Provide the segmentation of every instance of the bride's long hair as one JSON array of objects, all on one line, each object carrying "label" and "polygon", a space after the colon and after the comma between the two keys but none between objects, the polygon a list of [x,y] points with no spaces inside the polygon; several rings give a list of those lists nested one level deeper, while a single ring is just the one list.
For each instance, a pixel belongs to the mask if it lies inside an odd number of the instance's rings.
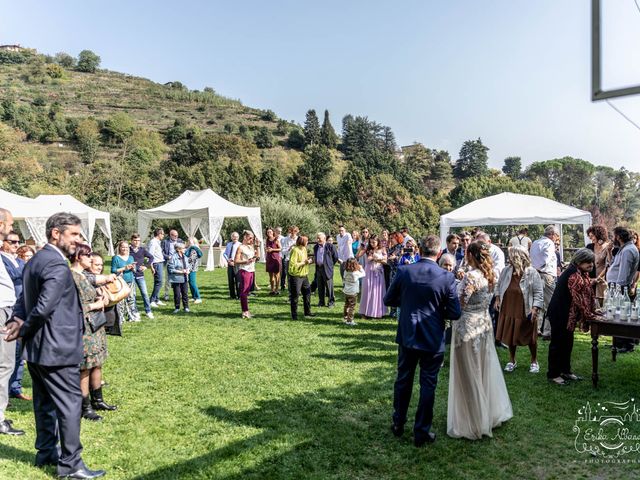
[{"label": "bride's long hair", "polygon": [[494,288],[496,280],[493,268],[493,262],[490,253],[490,245],[484,241],[478,240],[471,243],[467,248],[466,254],[469,265],[479,270],[487,280],[489,284],[489,288],[492,290]]}]

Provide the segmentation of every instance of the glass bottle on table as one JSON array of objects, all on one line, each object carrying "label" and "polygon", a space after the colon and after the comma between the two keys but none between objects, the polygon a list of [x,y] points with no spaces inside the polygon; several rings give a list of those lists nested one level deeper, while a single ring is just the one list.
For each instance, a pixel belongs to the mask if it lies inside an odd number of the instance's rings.
[{"label": "glass bottle on table", "polygon": [[631,312],[631,301],[628,292],[628,287],[625,286],[623,289],[623,294],[621,298],[621,308],[620,321],[629,321],[630,316]]},{"label": "glass bottle on table", "polygon": [[613,321],[615,317],[615,295],[614,284],[608,284],[608,287],[605,293],[604,307],[605,313],[605,318],[608,320]]},{"label": "glass bottle on table", "polygon": [[631,307],[631,312],[629,321],[632,322],[637,322],[638,320],[639,297],[640,296],[636,296],[636,298],[634,302],[632,302]]}]

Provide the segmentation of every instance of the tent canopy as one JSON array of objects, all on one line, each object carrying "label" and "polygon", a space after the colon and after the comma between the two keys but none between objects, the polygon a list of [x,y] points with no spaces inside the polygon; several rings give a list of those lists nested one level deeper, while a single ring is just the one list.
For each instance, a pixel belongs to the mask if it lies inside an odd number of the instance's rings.
[{"label": "tent canopy", "polygon": [[152,220],[157,219],[178,219],[184,231],[192,238],[198,230],[210,246],[207,261],[206,270],[214,270],[214,260],[211,247],[220,233],[225,217],[247,217],[251,228],[261,245],[261,256],[264,261],[264,244],[262,232],[261,212],[259,207],[248,207],[237,205],[221,197],[210,189],[196,191],[187,190],[173,200],[159,207],[138,211],[138,226],[140,235],[145,239],[149,236]]},{"label": "tent canopy", "polygon": [[451,227],[498,225],[517,225],[556,224],[560,226],[564,224],[582,224],[585,243],[587,239],[586,231],[592,222],[591,213],[542,197],[505,192],[474,201],[440,217],[440,234],[443,245]]},{"label": "tent canopy", "polygon": [[[43,210],[49,212],[45,219],[54,213],[61,212],[67,212],[75,214],[81,219],[83,234],[88,242],[91,244],[97,224],[107,239],[109,255],[114,255],[110,219],[110,213],[93,208],[81,202],[72,196],[63,194],[64,195],[39,195],[34,201],[38,203]],[[47,241],[45,236],[42,241]]]},{"label": "tent canopy", "polygon": [[55,213],[63,211],[72,213],[78,216],[82,222],[82,232],[85,238],[91,243],[96,223],[108,239],[109,254],[113,256],[113,251],[110,220],[110,214],[93,208],[86,205],[69,195],[41,195],[34,199],[14,194],[0,189],[0,206],[8,209],[18,223],[24,236],[33,238],[38,244],[46,244],[46,220]]}]

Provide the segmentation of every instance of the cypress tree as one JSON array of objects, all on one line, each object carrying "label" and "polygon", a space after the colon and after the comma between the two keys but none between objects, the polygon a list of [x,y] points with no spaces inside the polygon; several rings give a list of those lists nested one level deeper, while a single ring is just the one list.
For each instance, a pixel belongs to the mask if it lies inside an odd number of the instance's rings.
[{"label": "cypress tree", "polygon": [[319,120],[316,113],[314,109],[311,109],[307,112],[304,126],[304,130],[305,146],[314,145],[319,145],[321,136]]},{"label": "cypress tree", "polygon": [[324,118],[321,130],[321,137],[320,141],[322,145],[326,146],[328,148],[333,149],[337,147],[338,138],[336,133],[331,123],[329,117],[329,113],[326,109],[324,113]]}]

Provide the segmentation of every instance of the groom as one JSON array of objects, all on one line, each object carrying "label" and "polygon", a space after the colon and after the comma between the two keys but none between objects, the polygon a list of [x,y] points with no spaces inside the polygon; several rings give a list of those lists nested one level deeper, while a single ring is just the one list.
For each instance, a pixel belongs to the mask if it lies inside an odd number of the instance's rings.
[{"label": "groom", "polygon": [[420,397],[415,419],[414,432],[414,443],[417,448],[435,441],[435,434],[430,431],[432,425],[434,400],[438,374],[444,358],[444,341],[445,319],[456,320],[461,317],[461,308],[456,292],[454,275],[439,267],[435,261],[440,250],[440,241],[437,236],[431,235],[422,240],[420,247],[421,260],[414,264],[399,267],[397,273],[384,298],[384,303],[388,306],[401,308],[396,340],[399,345],[397,377],[394,388],[394,409],[392,431],[395,436],[400,437],[404,431],[416,367],[420,364]]}]

